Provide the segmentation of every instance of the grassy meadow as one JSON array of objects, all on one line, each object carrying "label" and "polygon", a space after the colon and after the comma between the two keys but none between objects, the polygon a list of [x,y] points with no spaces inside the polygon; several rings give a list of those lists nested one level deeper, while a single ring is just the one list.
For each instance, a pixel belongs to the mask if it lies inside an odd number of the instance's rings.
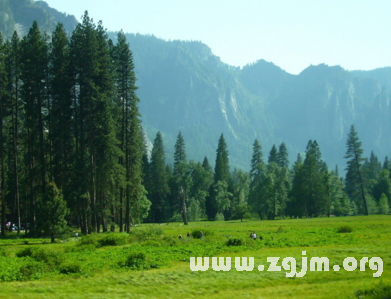
[{"label": "grassy meadow", "polygon": [[[179,223],[163,224],[144,224],[134,228],[131,234],[110,233],[67,239],[63,243],[49,244],[47,239],[15,239],[16,234],[6,239],[0,239],[0,298],[187,298],[384,298],[391,291],[391,216],[375,216],[342,217],[265,221],[196,222],[186,226]],[[287,271],[275,272],[266,271],[270,267],[266,257],[280,257],[279,266],[284,257],[294,257],[297,263],[295,271],[300,272],[302,265],[302,251],[306,251],[309,266],[310,257],[329,257],[331,271],[313,272],[308,270],[304,277],[286,278]],[[192,272],[189,260],[194,256],[217,256],[232,257],[232,269],[227,272],[217,272],[213,270]],[[381,257],[383,261],[383,272],[380,278],[372,277],[375,272],[366,263],[366,271],[359,271],[361,257]],[[236,271],[233,257],[255,257],[254,271]],[[355,257],[358,262],[357,270],[349,272],[343,269],[342,264],[345,257]],[[205,233],[204,239],[186,238],[186,232],[195,234],[201,230]],[[255,232],[263,239],[250,240],[250,232]],[[265,271],[258,272],[258,265],[265,265]],[[333,271],[334,264],[340,265],[340,271]],[[177,239],[181,233],[183,240]]]}]

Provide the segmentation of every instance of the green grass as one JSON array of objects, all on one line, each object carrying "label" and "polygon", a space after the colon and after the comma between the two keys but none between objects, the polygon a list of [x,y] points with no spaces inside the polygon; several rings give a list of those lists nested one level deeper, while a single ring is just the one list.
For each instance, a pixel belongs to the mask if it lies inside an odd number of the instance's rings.
[{"label": "green grass", "polygon": [[[0,298],[188,298],[356,298],[384,298],[391,285],[391,216],[355,217],[343,217],[266,221],[195,222],[187,226],[177,223],[167,225],[147,224],[134,228],[131,234],[108,234],[94,235],[55,244],[42,244],[46,239],[0,239],[0,294]],[[306,251],[307,258],[324,256],[330,259],[330,271],[314,272],[307,271],[304,277],[287,278],[284,270],[277,272],[266,271],[268,267],[267,257],[281,257],[279,265],[283,257],[296,257],[298,272],[302,267],[302,251]],[[211,268],[205,272],[190,271],[189,260],[193,256],[232,256],[233,265],[230,272],[215,272]],[[367,265],[365,273],[358,270],[347,272],[342,267],[343,259],[350,256],[355,257],[358,263],[362,257],[381,257],[383,261],[383,275],[379,278],[371,277],[374,272]],[[243,256],[255,258],[255,269],[250,272],[239,272],[234,269],[234,258]],[[201,231],[206,235],[204,239],[186,238],[187,232]],[[250,240],[250,232],[255,232],[264,239]],[[338,263],[342,269],[336,273],[331,267]],[[265,271],[259,272],[256,267],[261,264],[265,266]],[[226,246],[234,238],[237,246]],[[179,234],[183,236],[182,240],[177,239]]]}]

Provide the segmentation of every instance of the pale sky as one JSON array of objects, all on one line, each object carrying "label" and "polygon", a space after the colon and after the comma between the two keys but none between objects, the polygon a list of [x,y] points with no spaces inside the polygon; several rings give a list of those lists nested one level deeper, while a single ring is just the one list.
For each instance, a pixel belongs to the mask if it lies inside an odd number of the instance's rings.
[{"label": "pale sky", "polygon": [[102,20],[105,27],[110,31],[122,31],[131,33],[150,34],[166,40],[195,40],[203,42],[211,48],[212,52],[224,62],[233,66],[243,66],[261,59],[272,62],[291,74],[298,74],[308,66],[323,63],[330,65],[339,65],[348,70],[368,70],[391,65],[391,0],[386,0],[44,0],[52,7],[62,12],[75,15],[79,22],[86,9],[95,22]]}]

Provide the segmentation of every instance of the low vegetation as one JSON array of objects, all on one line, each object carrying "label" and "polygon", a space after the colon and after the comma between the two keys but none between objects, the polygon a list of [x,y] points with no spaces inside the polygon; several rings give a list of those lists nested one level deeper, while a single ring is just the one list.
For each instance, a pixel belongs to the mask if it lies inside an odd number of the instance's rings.
[{"label": "low vegetation", "polygon": [[[391,284],[390,266],[391,220],[389,216],[343,217],[266,221],[231,221],[190,223],[188,227],[177,223],[166,225],[145,225],[134,227],[130,234],[109,233],[88,235],[77,238],[69,238],[67,242],[51,244],[42,239],[15,239],[15,234],[6,239],[0,239],[0,285],[3,296],[11,295],[15,298],[51,298],[60,295],[83,298],[97,296],[99,291],[105,292],[106,298],[123,298],[130,292],[136,298],[158,298],[180,298],[188,291],[188,297],[207,298],[257,297],[262,294],[263,298],[283,297],[288,298],[386,298]],[[372,277],[373,271],[367,267],[366,271],[338,271],[309,272],[302,278],[286,278],[284,272],[272,272],[264,271],[238,272],[233,268],[228,272],[216,272],[210,269],[205,272],[192,272],[189,267],[190,257],[207,256],[241,256],[254,257],[256,266],[262,264],[268,269],[267,257],[272,256],[286,257],[291,256],[296,258],[298,272],[302,267],[302,251],[307,251],[307,257],[324,256],[329,258],[331,266],[342,262],[345,257],[352,256],[358,260],[365,256],[382,258],[384,270],[380,278]],[[258,238],[253,241],[248,235],[256,231]],[[83,283],[83,290],[74,287]],[[197,239],[202,231],[204,236]],[[155,291],[147,289],[152,286]]]}]

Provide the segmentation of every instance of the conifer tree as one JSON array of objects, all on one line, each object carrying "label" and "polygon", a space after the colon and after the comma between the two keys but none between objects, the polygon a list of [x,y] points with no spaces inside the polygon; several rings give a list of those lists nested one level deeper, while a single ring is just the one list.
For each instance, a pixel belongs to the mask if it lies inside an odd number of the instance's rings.
[{"label": "conifer tree", "polygon": [[1,237],[6,235],[6,195],[6,155],[5,157],[6,149],[5,126],[6,118],[8,113],[7,104],[7,77],[5,60],[5,56],[6,50],[2,35],[0,34],[0,187],[1,215]]},{"label": "conifer tree", "polygon": [[158,132],[154,140],[153,147],[151,155],[150,170],[150,188],[149,199],[152,203],[149,218],[150,222],[162,222],[167,221],[166,200],[169,193],[169,189],[165,161],[165,154],[163,144],[163,140],[160,132]]},{"label": "conifer tree", "polygon": [[304,190],[303,199],[305,215],[308,217],[324,215],[325,211],[325,205],[327,193],[326,186],[327,181],[324,176],[327,171],[324,167],[324,163],[321,159],[321,153],[318,145],[316,141],[309,140],[306,151],[306,156],[303,164],[304,180]]},{"label": "conifer tree", "polygon": [[[139,196],[145,193],[145,189],[142,183],[143,179],[143,159],[145,160],[145,152],[144,139],[138,106],[139,100],[136,94],[136,78],[134,70],[133,56],[125,37],[124,33],[120,31],[117,37],[118,43],[113,49],[115,64],[116,98],[117,106],[120,107],[118,125],[118,138],[120,141],[120,148],[124,153],[124,157],[120,156],[119,163],[125,167],[125,180],[126,184],[125,197],[125,230],[129,232],[131,218],[135,218],[140,219],[140,213],[136,212],[147,208],[142,202],[146,203],[144,196]],[[123,206],[122,201],[123,191],[120,191],[120,218],[122,218],[122,213]]]},{"label": "conifer tree", "polygon": [[362,156],[363,152],[361,145],[362,144],[359,140],[358,135],[355,129],[354,125],[351,125],[347,141],[347,151],[345,157],[347,160],[346,187],[349,197],[355,201],[357,206],[361,207],[365,214],[365,215],[369,215],[367,201],[365,193],[363,177],[362,172],[362,166],[364,160]]},{"label": "conifer tree", "polygon": [[[35,204],[37,197],[41,196],[45,193],[47,178],[47,164],[46,133],[46,117],[48,110],[48,96],[47,92],[48,88],[48,67],[48,48],[47,43],[40,31],[35,20],[27,35],[23,39],[21,43],[21,79],[23,83],[21,87],[21,96],[25,104],[25,119],[24,123],[25,131],[25,145],[27,149],[26,161],[25,162],[28,167],[28,172],[30,207],[30,223],[32,228],[34,228],[35,222]],[[38,187],[37,194],[35,189],[36,185]]]},{"label": "conifer tree", "polygon": [[174,196],[178,198],[178,206],[183,219],[184,225],[188,225],[187,212],[187,208],[186,204],[188,200],[188,191],[190,183],[190,176],[186,159],[186,155],[185,144],[184,139],[180,131],[176,140],[175,146],[174,157],[174,171],[173,173],[175,181],[175,189]]},{"label": "conifer tree", "polygon": [[211,166],[210,165],[207,157],[205,156],[203,161],[202,166],[205,170],[211,173],[213,172],[211,171],[213,171]]},{"label": "conifer tree", "polygon": [[64,235],[67,231],[67,223],[65,219],[69,212],[66,202],[64,201],[60,190],[56,186],[53,182],[47,184],[43,197],[38,200],[37,205],[37,225],[38,231],[49,234],[51,238],[51,242],[54,243],[56,237]]},{"label": "conifer tree", "polygon": [[377,202],[379,202],[382,194],[385,194],[387,198],[391,198],[391,186],[390,173],[386,168],[379,173],[378,178],[378,179],[372,188],[372,194],[374,198]]},{"label": "conifer tree", "polygon": [[268,163],[270,164],[272,162],[278,163],[278,152],[277,148],[273,143],[272,149],[270,151],[268,159]]},{"label": "conifer tree", "polygon": [[257,139],[253,143],[253,152],[251,161],[250,178],[249,202],[249,204],[253,210],[258,213],[262,220],[264,216],[263,207],[261,201],[262,196],[261,191],[261,184],[264,177],[265,171],[265,167],[264,163],[262,159],[262,148]]},{"label": "conifer tree", "polygon": [[390,170],[391,168],[390,162],[388,156],[386,156],[384,161],[383,164],[382,169],[385,169]]},{"label": "conifer tree", "polygon": [[249,210],[248,199],[250,182],[250,178],[249,173],[245,173],[244,171],[235,169],[233,175],[234,189],[232,194],[233,198],[232,203],[233,201],[234,216],[242,221],[244,216]]},{"label": "conifer tree", "polygon": [[304,179],[303,161],[302,156],[298,153],[297,158],[294,164],[292,170],[292,188],[290,192],[290,200],[287,206],[287,214],[294,217],[302,217],[305,213],[304,190],[304,183],[305,177]]},{"label": "conifer tree", "polygon": [[7,129],[9,133],[8,142],[9,180],[9,196],[12,201],[12,215],[11,222],[16,223],[18,228],[18,234],[20,233],[21,221],[20,187],[20,179],[24,169],[21,162],[23,150],[20,143],[22,127],[23,111],[23,104],[20,97],[20,41],[16,31],[13,35],[11,40],[8,44],[6,58],[7,86],[8,101],[10,110],[9,112],[10,116],[9,125]]},{"label": "conifer tree", "polygon": [[229,186],[231,182],[231,176],[229,170],[229,162],[228,151],[226,143],[222,133],[218,142],[218,146],[216,152],[216,161],[214,175],[214,182],[211,186],[209,190],[209,195],[206,201],[206,214],[210,220],[214,220],[217,213],[225,212],[227,217],[228,208],[232,205],[226,203],[226,198],[230,199],[230,191]]},{"label": "conifer tree", "polygon": [[219,181],[224,181],[228,183],[230,181],[231,177],[230,178],[229,163],[228,151],[227,146],[223,135],[222,133],[219,139],[218,145],[216,153],[216,162],[214,174],[214,182],[216,183]]},{"label": "conifer tree", "polygon": [[[208,191],[210,187],[213,182],[213,174],[211,168],[208,167],[207,162],[208,164],[206,157],[203,164],[199,163],[190,162],[191,175],[191,179],[192,183],[190,189],[189,196],[193,203],[197,204],[199,207],[199,216],[205,215],[205,201],[209,194]],[[194,210],[194,207],[191,208]]]},{"label": "conifer tree", "polygon": [[52,177],[56,185],[65,195],[69,195],[69,181],[71,177],[72,163],[74,159],[73,129],[74,127],[73,121],[72,96],[71,92],[72,86],[70,67],[70,54],[68,38],[63,25],[60,22],[53,33],[52,37],[49,68],[51,76],[50,79],[50,90],[51,98],[49,135],[51,142],[52,162]]},{"label": "conifer tree", "polygon": [[284,142],[283,141],[279,147],[279,149],[277,155],[277,165],[281,168],[288,168],[289,166],[289,155],[286,146]]}]

